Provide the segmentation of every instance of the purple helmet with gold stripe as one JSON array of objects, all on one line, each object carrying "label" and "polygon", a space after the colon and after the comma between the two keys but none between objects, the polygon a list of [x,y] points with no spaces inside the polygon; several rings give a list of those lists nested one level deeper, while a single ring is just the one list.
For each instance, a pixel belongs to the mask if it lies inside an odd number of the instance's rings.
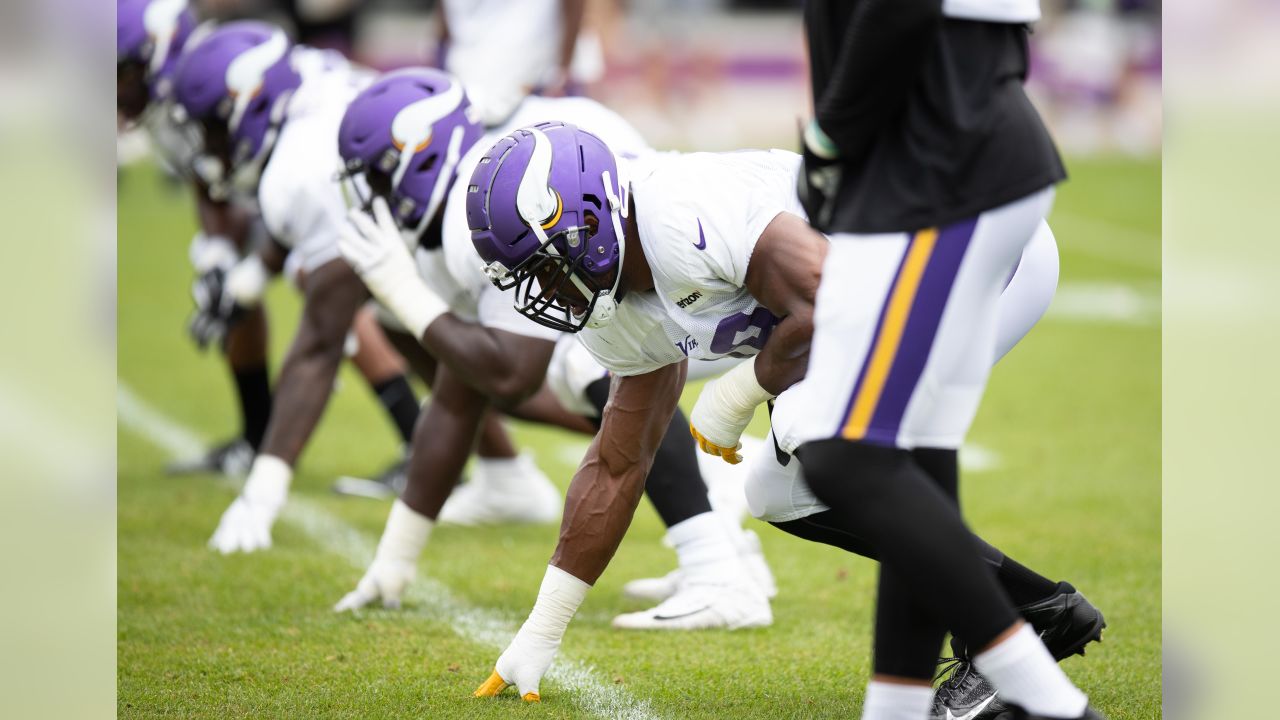
[{"label": "purple helmet with gold stripe", "polygon": [[624,220],[627,216],[626,183],[619,176],[619,162],[601,138],[566,122],[548,122],[521,129],[500,140],[480,159],[468,186],[467,215],[474,246],[486,265],[486,274],[500,289],[516,289],[515,308],[535,322],[567,333],[609,324],[615,312],[625,248]]},{"label": "purple helmet with gold stripe", "polygon": [[386,74],[360,93],[348,106],[338,132],[338,147],[347,176],[363,175],[372,192],[385,198],[400,226],[420,234],[436,215],[445,195],[456,180],[458,162],[483,134],[483,129],[460,83],[445,72],[426,68],[409,68]]},{"label": "purple helmet with gold stripe", "polygon": [[281,28],[257,21],[238,21],[219,26],[183,53],[175,75],[174,96],[189,121],[199,126],[205,153],[221,161],[225,172],[234,173],[246,170],[254,177],[261,169],[285,120],[289,101],[303,79],[291,62],[292,43]]}]

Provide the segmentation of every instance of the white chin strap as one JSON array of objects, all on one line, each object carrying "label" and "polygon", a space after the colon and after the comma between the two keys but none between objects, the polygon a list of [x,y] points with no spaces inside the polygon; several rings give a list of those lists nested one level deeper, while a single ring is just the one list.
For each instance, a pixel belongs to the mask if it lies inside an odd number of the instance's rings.
[{"label": "white chin strap", "polygon": [[[598,329],[606,327],[614,321],[617,309],[616,295],[621,280],[626,248],[626,240],[621,220],[628,214],[625,201],[625,185],[619,177],[619,186],[623,194],[622,198],[613,194],[611,188],[611,177],[609,171],[603,171],[602,177],[609,207],[609,215],[614,227],[619,249],[619,257],[613,286],[607,291],[596,295],[596,300],[586,324],[587,328]],[[572,281],[586,294],[585,288],[575,276]]]}]

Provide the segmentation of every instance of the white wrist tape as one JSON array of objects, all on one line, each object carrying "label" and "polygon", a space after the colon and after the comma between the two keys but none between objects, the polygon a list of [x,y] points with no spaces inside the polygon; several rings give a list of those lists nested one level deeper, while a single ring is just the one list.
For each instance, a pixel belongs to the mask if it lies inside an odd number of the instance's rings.
[{"label": "white wrist tape", "polygon": [[564,633],[591,586],[557,567],[548,565],[535,605],[516,638],[524,636],[558,647]]},{"label": "white wrist tape", "polygon": [[215,268],[229,269],[237,264],[239,257],[235,247],[227,237],[219,235],[208,235],[199,231],[194,237],[189,249],[189,257],[193,267],[197,274],[203,274]]},{"label": "white wrist tape", "polygon": [[416,512],[397,498],[393,504],[383,533],[377,548],[375,558],[416,563],[428,539],[434,523],[429,518]]},{"label": "white wrist tape", "polygon": [[735,415],[745,415],[749,418],[758,406],[776,396],[761,387],[756,377],[753,361],[741,363],[706,385],[703,392],[712,392],[715,404],[724,408]]},{"label": "white wrist tape", "polygon": [[415,338],[420,340],[427,327],[439,316],[449,311],[447,304],[429,289],[417,271],[416,264],[411,262],[398,262],[388,259],[362,273],[362,278],[370,291],[405,327]]},{"label": "white wrist tape", "polygon": [[241,493],[244,498],[252,504],[277,510],[284,505],[292,475],[292,470],[286,462],[274,456],[260,454],[255,459]]},{"label": "white wrist tape", "polygon": [[262,260],[256,253],[251,253],[233,267],[228,273],[225,286],[227,292],[239,306],[248,308],[257,306],[261,300],[270,274]]}]

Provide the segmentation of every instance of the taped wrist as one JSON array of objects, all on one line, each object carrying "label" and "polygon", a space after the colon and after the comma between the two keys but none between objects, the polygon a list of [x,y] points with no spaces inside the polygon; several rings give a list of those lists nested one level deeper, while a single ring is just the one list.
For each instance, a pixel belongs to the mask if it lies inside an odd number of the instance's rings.
[{"label": "taped wrist", "polygon": [[397,498],[393,504],[383,533],[378,545],[375,558],[416,563],[428,539],[434,523],[427,517],[418,513]]},{"label": "taped wrist", "polygon": [[239,262],[228,272],[226,280],[226,291],[236,304],[245,308],[255,307],[259,304],[264,293],[270,274],[260,256],[255,253],[249,255]]},{"label": "taped wrist", "polygon": [[449,311],[448,305],[428,288],[411,263],[384,262],[364,274],[364,279],[370,291],[405,327],[416,339],[421,340],[426,328],[439,316]]},{"label": "taped wrist", "polygon": [[520,630],[516,640],[524,638],[557,648],[570,621],[585,598],[590,585],[555,566],[548,565],[534,608]]},{"label": "taped wrist", "polygon": [[774,398],[773,394],[761,387],[756,377],[754,367],[755,361],[743,362],[731,369],[719,378],[708,383],[703,392],[712,392],[712,402],[738,417],[745,417],[748,421],[758,406]]},{"label": "taped wrist", "polygon": [[282,507],[286,499],[293,471],[288,464],[280,458],[268,455],[257,455],[241,493],[244,498],[252,504],[277,510]]}]

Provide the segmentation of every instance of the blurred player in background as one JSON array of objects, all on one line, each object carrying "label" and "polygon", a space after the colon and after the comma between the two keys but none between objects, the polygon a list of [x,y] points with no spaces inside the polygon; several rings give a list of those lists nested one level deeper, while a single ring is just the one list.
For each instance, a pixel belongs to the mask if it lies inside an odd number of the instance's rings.
[{"label": "blurred player in background", "polygon": [[[531,700],[576,608],[610,559],[634,511],[637,490],[684,384],[685,365],[722,357],[753,357],[706,385],[691,416],[691,428],[701,446],[735,464],[741,460],[739,438],[757,406],[791,387],[806,370],[812,303],[827,240],[810,229],[794,194],[801,158],[784,151],[676,154],[627,161],[618,157],[596,136],[565,123],[545,123],[517,131],[490,150],[472,177],[468,211],[473,240],[495,283],[515,290],[516,310],[534,322],[574,333],[615,379],[599,435],[571,484],[559,543],[532,614],[497,663],[495,675],[476,692],[488,696],[512,683]],[[752,513],[801,538],[828,543],[875,559],[878,549],[846,531],[845,524],[814,499],[787,453],[776,446],[760,453],[747,486]],[[1061,653],[1070,654],[1094,638],[1101,616],[1068,585],[1049,581],[985,545],[990,571],[1009,592],[1035,599],[1028,611]],[[1002,341],[1007,349],[1026,333],[1047,307],[1058,278],[1056,247],[1044,223],[1010,282],[1006,299],[1017,306],[1002,315]]]},{"label": "blurred player in background", "polygon": [[[486,126],[502,125],[516,109],[522,98],[531,93],[553,97],[580,94],[587,85],[603,76],[603,54],[596,33],[582,30],[587,0],[439,0],[437,7],[439,20],[441,67],[456,76],[466,88],[481,121]],[[519,47],[519,61],[512,61],[511,51]]]},{"label": "blurred player in background", "polygon": [[932,712],[934,659],[948,629],[974,649],[974,664],[995,686],[1013,718],[1101,718],[1064,673],[985,563],[959,513],[957,451],[977,411],[995,353],[1001,290],[1052,203],[1054,185],[1066,176],[1053,142],[1022,87],[1027,71],[1027,24],[1040,18],[1038,0],[810,0],[805,12],[816,113],[803,134],[805,160],[800,194],[813,224],[832,238],[816,299],[812,348],[804,380],[777,401],[773,428],[781,450],[795,453],[814,496],[844,522],[841,528],[866,541],[881,559],[872,674],[862,716],[866,720],[924,720]]},{"label": "blurred player in background", "polygon": [[[632,157],[652,152],[636,131],[616,114],[586,98],[527,98],[506,125],[484,134],[459,82],[438,70],[412,69],[389,73],[362,93],[350,104],[338,135],[339,148],[352,183],[353,195],[365,184],[375,196],[359,198],[340,248],[372,292],[441,363],[432,398],[414,441],[407,492],[394,504],[372,566],[355,589],[338,603],[337,610],[356,609],[376,600],[394,607],[414,575],[417,561],[446,499],[469,490],[471,503],[496,501],[480,494],[503,491],[474,482],[453,491],[487,407],[515,409],[546,383],[564,408],[584,420],[592,432],[607,405],[609,376],[572,337],[521,318],[505,295],[486,279],[467,224],[469,189],[465,181],[492,143],[517,126],[566,116],[593,127]],[[765,626],[773,622],[768,598],[777,592],[755,535],[713,511],[683,416],[678,411],[668,425],[644,489],[663,520],[680,562],[680,578],[665,601],[651,610],[618,616],[613,626],[630,629],[702,629]],[[406,235],[418,262],[411,256],[401,235]]]},{"label": "blurred player in background", "polygon": [[[238,186],[255,190],[272,241],[239,263],[227,275],[246,279],[228,283],[227,294],[233,307],[253,307],[259,303],[269,275],[282,269],[286,249],[300,268],[304,303],[300,325],[280,373],[274,407],[263,442],[241,494],[223,516],[209,545],[223,553],[269,548],[271,527],[286,499],[293,467],[327,405],[352,321],[369,296],[363,284],[339,255],[336,233],[345,221],[346,206],[335,175],[340,166],[334,140],[346,103],[373,78],[337,54],[293,45],[280,28],[261,22],[243,21],[221,26],[185,52],[176,75],[175,97],[198,135],[203,153]],[[527,458],[518,456],[496,419],[489,419],[480,454],[494,460],[485,471],[516,475],[545,489],[543,502],[524,506],[523,520],[552,521],[558,512],[558,493]]]},{"label": "blurred player in background", "polygon": [[[195,161],[198,149],[181,130],[175,118],[173,103],[173,76],[180,54],[197,29],[197,19],[185,0],[119,0],[117,7],[117,108],[122,127],[143,126],[164,168],[193,186],[200,229],[191,243],[190,258],[199,279],[195,287],[198,305],[208,306],[210,286],[225,282],[225,273],[252,248],[261,230],[252,202],[231,196],[224,184],[198,176]],[[199,346],[220,345],[231,369],[239,402],[241,435],[210,450],[205,456],[174,467],[180,471],[205,471],[236,475],[245,473],[264,435],[272,403],[268,375],[266,318],[261,306],[242,312],[234,326],[199,311],[189,328]]]},{"label": "blurred player in background", "polygon": [[[263,439],[272,407],[268,368],[266,315],[260,303],[234,304],[231,300],[242,284],[255,285],[262,273],[254,261],[257,250],[270,244],[253,188],[237,187],[217,163],[208,162],[198,141],[184,128],[173,95],[174,74],[181,51],[211,29],[208,25],[197,26],[197,19],[185,0],[121,0],[117,6],[118,108],[123,127],[143,126],[165,169],[193,186],[200,229],[191,244],[189,255],[197,277],[192,289],[197,308],[187,329],[199,347],[219,346],[228,360],[236,387],[242,425],[241,436],[219,445],[201,457],[176,462],[168,469],[174,473],[217,472],[229,475],[245,475]],[[418,402],[406,378],[404,362],[386,342],[371,312],[360,312],[352,329],[352,359],[369,383],[406,444],[418,413]],[[397,462],[371,485],[376,488],[402,485],[402,463]]]}]

